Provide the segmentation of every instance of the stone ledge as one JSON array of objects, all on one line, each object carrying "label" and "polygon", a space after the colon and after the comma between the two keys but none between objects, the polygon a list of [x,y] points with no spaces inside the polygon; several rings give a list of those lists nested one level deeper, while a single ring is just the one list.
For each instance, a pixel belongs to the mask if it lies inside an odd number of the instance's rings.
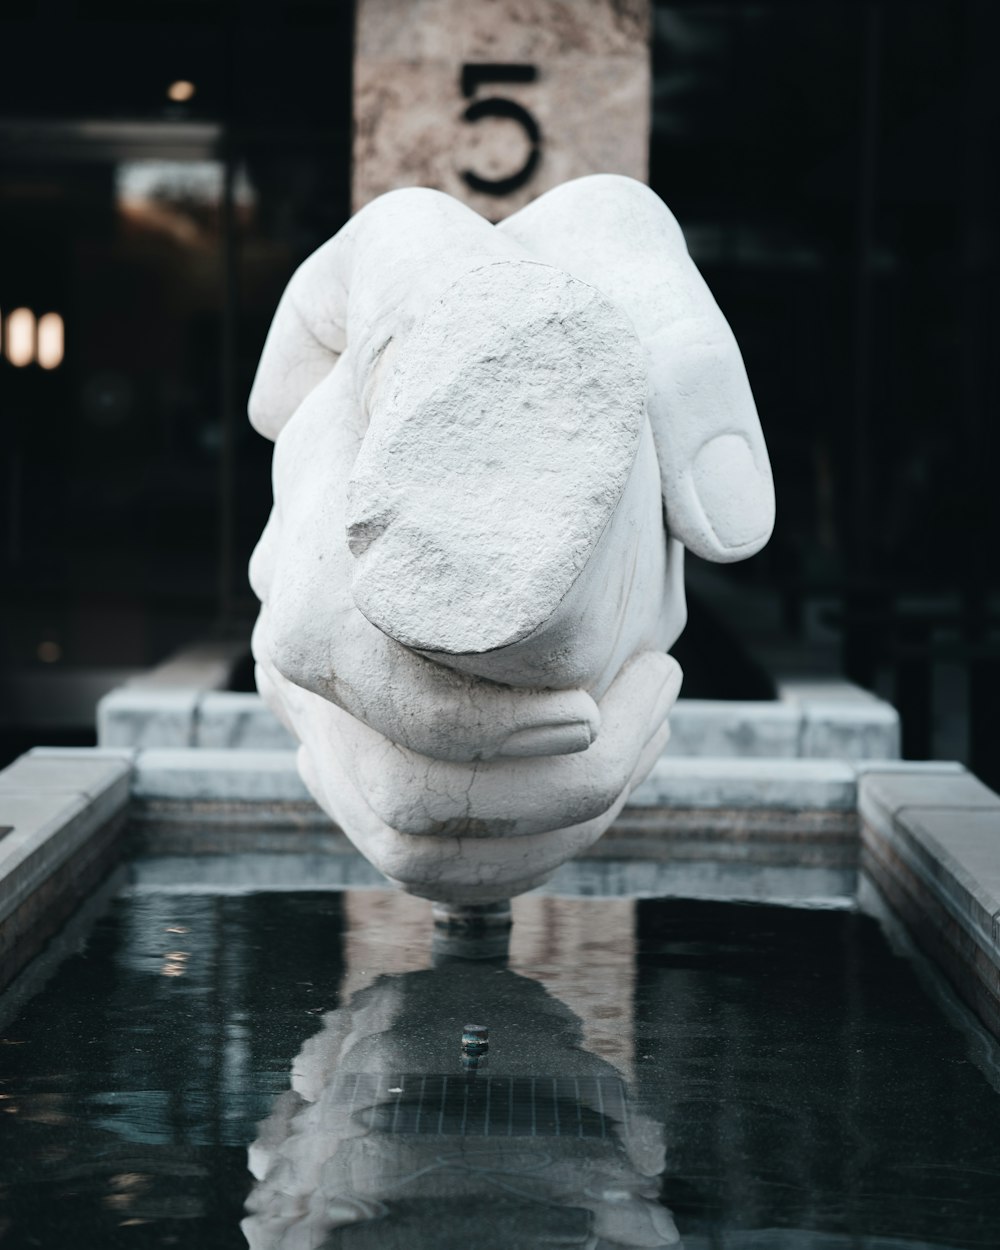
[{"label": "stone ledge", "polygon": [[979,807],[1000,808],[1000,797],[960,765],[942,763],[916,771],[912,769],[903,770],[874,766],[863,770],[860,801],[863,809],[877,809],[892,819],[904,808],[927,809],[962,809]]},{"label": "stone ledge", "polygon": [[765,702],[682,699],[677,702],[670,717],[671,737],[664,753],[665,757],[795,757],[798,753],[802,715],[799,709],[779,701]]},{"label": "stone ledge", "polygon": [[924,775],[955,775],[968,773],[963,764],[955,761],[916,761],[891,758],[891,759],[851,760],[851,766],[858,776],[873,774],[899,774],[916,777]]},{"label": "stone ledge", "polygon": [[213,691],[203,695],[196,710],[193,745],[201,748],[258,750],[263,749],[295,749],[296,743],[292,736],[271,712],[257,693]]},{"label": "stone ledge", "polygon": [[667,808],[770,808],[778,810],[854,809],[856,801],[856,775],[850,764],[836,761],[787,759],[728,759],[689,757],[673,759],[662,755],[648,777],[631,796],[630,806],[656,806]]},{"label": "stone ledge", "polygon": [[[825,682],[785,682],[779,686],[780,698],[774,701],[728,701],[679,699],[671,718],[671,738],[664,757],[891,759],[899,757],[899,716],[889,704],[844,681]],[[98,707],[98,741],[108,746],[258,750],[292,748],[294,741],[257,694],[219,690],[229,668],[210,653],[200,661],[201,648],[191,648],[150,674],[103,697]]]},{"label": "stone ledge", "polygon": [[[752,760],[685,758],[671,760],[661,756],[647,780],[632,795],[629,807],[673,809],[773,809],[778,811],[855,810],[856,774],[850,764],[818,760]],[[206,802],[312,802],[297,772],[294,750],[270,750],[146,749],[136,754],[132,793],[138,801],[160,800]]]},{"label": "stone ledge", "polygon": [[185,747],[198,745],[197,732],[201,704],[206,697],[226,686],[238,661],[246,653],[247,645],[244,640],[216,640],[194,644],[181,650],[156,667],[129,680],[127,684],[111,691],[100,700],[97,707],[98,742],[103,747]]},{"label": "stone ledge", "polygon": [[[786,759],[703,759],[659,759],[651,776],[590,856],[609,862],[657,861],[667,873],[670,863],[709,866],[711,880],[735,880],[754,870],[813,872],[816,880],[847,882],[857,866],[859,811],[866,864],[881,889],[903,915],[917,944],[936,962],[992,1029],[1000,1027],[1000,798],[957,764]],[[187,749],[36,749],[0,773],[0,825],[12,828],[0,841],[0,923],[7,950],[34,951],[115,859],[125,813],[136,819],[135,844],[147,851],[175,845],[178,853],[226,853],[242,849],[297,850],[321,845],[324,853],[351,852],[347,841],[314,804],[297,774],[294,751]],[[0,978],[16,969],[9,958],[0,964]]]},{"label": "stone ledge", "polygon": [[13,828],[0,842],[0,921],[8,916],[61,865],[80,851],[96,831],[126,808],[129,799],[130,761],[114,756],[92,757],[85,750],[53,752],[35,750],[0,772],[0,810],[4,824]]},{"label": "stone ledge", "polygon": [[863,809],[861,829],[863,844],[884,859],[890,852],[898,864],[905,865],[913,880],[992,951],[1000,967],[1000,944],[997,937],[997,917],[1000,913],[1000,807],[992,809],[929,809],[925,811],[906,810],[891,821],[875,808]]},{"label": "stone ledge", "polygon": [[778,694],[782,703],[798,710],[801,714],[800,737],[796,754],[804,758],[871,759],[894,759],[900,757],[901,731],[899,716],[895,708],[862,688],[841,680],[817,681],[787,680],[778,682]]},{"label": "stone ledge", "polygon": [[795,811],[770,808],[739,809],[723,808],[626,808],[603,837],[586,852],[586,858],[609,858],[688,863],[703,861],[782,866],[830,866],[855,869],[858,858],[858,825],[855,811],[829,810]]},{"label": "stone ledge", "polygon": [[910,770],[870,769],[859,776],[859,806],[865,867],[906,923],[915,942],[943,971],[988,1027],[1000,1037],[1000,797],[963,769],[953,765]]},{"label": "stone ledge", "polygon": [[152,747],[188,747],[194,745],[196,714],[202,692],[193,688],[170,688],[125,686],[111,692],[99,701],[97,709],[97,734],[100,747],[123,747],[140,749]]},{"label": "stone ledge", "polygon": [[130,749],[96,748],[34,748],[0,772],[0,793],[15,791],[37,791],[47,793],[76,793],[95,799],[110,787],[116,785],[127,800],[132,763],[135,753]]},{"label": "stone ledge", "polygon": [[885,900],[885,904],[903,926],[910,939],[987,1027],[995,1037],[1000,1038],[1000,988],[996,963],[962,924],[933,897],[888,849],[883,857],[866,843],[862,855],[862,868],[868,879]]},{"label": "stone ledge", "polygon": [[312,799],[297,772],[295,751],[277,750],[148,749],[139,751],[136,757],[132,786],[133,797],[140,801],[154,799],[190,802],[313,803]]},{"label": "stone ledge", "polygon": [[130,759],[118,753],[36,749],[0,773],[0,821],[11,830],[0,839],[0,986],[7,984],[40,949],[106,872],[116,858],[129,797]]},{"label": "stone ledge", "polygon": [[[600,897],[663,897],[677,894],[679,878],[683,883],[683,898],[798,902],[821,900],[824,906],[849,906],[855,887],[855,870],[836,866],[782,865],[761,866],[703,861],[684,866],[680,875],[671,861],[587,856],[564,863],[536,893]],[[211,893],[241,892],[250,889],[298,891],[355,888],[385,889],[385,879],[348,844],[330,849],[311,836],[293,857],[276,845],[214,845],[209,851],[176,842],[169,846],[158,839],[148,848],[148,856],[129,865],[124,890],[136,892]],[[231,850],[242,852],[234,860]]]}]

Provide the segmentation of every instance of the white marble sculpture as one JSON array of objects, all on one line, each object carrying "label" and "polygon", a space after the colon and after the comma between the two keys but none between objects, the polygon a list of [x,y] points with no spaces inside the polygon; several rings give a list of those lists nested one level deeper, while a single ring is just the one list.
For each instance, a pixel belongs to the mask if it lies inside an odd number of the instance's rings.
[{"label": "white marble sculpture", "polygon": [[371,203],[298,269],[282,298],[266,343],[250,401],[251,423],[274,443],[274,508],[251,562],[251,583],[262,604],[253,642],[259,690],[300,743],[299,770],[315,798],[373,863],[403,888],[446,905],[490,904],[530,889],[605,831],[665,745],[682,674],[667,652],[684,626],[683,548],[716,562],[743,559],[765,545],[774,521],[773,481],[755,407],[735,338],[688,255],[677,221],[648,187],[604,174],[564,184],[496,227],[447,195],[419,188],[392,192]]}]

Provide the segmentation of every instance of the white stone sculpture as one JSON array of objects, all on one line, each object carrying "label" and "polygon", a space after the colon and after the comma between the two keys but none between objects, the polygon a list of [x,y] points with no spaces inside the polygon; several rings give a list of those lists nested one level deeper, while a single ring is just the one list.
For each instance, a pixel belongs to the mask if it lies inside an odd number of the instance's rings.
[{"label": "white stone sculpture", "polygon": [[762,433],[736,340],[688,254],[675,218],[649,188],[625,178],[601,174],[561,185],[496,227],[447,195],[419,188],[392,192],[372,202],[298,269],[282,298],[265,346],[250,401],[251,423],[274,443],[274,508],[251,562],[250,579],[262,605],[253,640],[259,690],[300,743],[299,770],[316,799],[374,865],[404,888],[448,906],[493,904],[531,888],[606,830],[665,745],[682,674],[667,652],[684,626],[683,548],[716,562],[743,559],[764,546],[774,522],[773,485]]}]

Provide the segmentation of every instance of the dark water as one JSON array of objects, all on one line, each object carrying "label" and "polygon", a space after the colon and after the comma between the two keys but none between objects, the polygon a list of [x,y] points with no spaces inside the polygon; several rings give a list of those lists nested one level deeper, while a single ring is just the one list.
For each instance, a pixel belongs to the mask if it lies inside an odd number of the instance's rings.
[{"label": "dark water", "polygon": [[[485,1250],[543,1246],[737,1248],[1000,1247],[1000,1099],[971,1059],[966,1040],[924,995],[908,963],[891,952],[875,921],[858,913],[699,902],[562,899],[523,899],[508,964],[432,958],[429,920],[422,905],[379,891],[231,895],[125,892],[5,1032],[0,1049],[0,1243],[5,1247],[207,1247]],[[463,1068],[459,1040],[467,1021],[490,1027],[488,1063]]]}]

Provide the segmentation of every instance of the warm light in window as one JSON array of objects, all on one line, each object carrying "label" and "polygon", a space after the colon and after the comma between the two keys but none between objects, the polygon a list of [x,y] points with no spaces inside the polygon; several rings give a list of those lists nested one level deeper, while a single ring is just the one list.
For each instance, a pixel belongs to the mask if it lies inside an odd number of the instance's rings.
[{"label": "warm light in window", "polygon": [[33,360],[35,352],[35,318],[31,310],[22,307],[12,311],[7,318],[5,339],[6,353],[9,362],[18,367],[26,366]]},{"label": "warm light in window", "polygon": [[62,317],[57,313],[47,313],[39,319],[37,327],[37,347],[36,352],[38,364],[45,369],[54,369],[61,364],[64,354],[64,326]]},{"label": "warm light in window", "polygon": [[58,643],[52,640],[44,640],[38,644],[36,653],[39,660],[45,663],[57,663],[62,657],[62,648]]},{"label": "warm light in window", "polygon": [[179,80],[170,84],[167,90],[167,95],[170,100],[176,102],[186,102],[194,97],[196,90],[195,85],[189,81],[185,80]]}]

